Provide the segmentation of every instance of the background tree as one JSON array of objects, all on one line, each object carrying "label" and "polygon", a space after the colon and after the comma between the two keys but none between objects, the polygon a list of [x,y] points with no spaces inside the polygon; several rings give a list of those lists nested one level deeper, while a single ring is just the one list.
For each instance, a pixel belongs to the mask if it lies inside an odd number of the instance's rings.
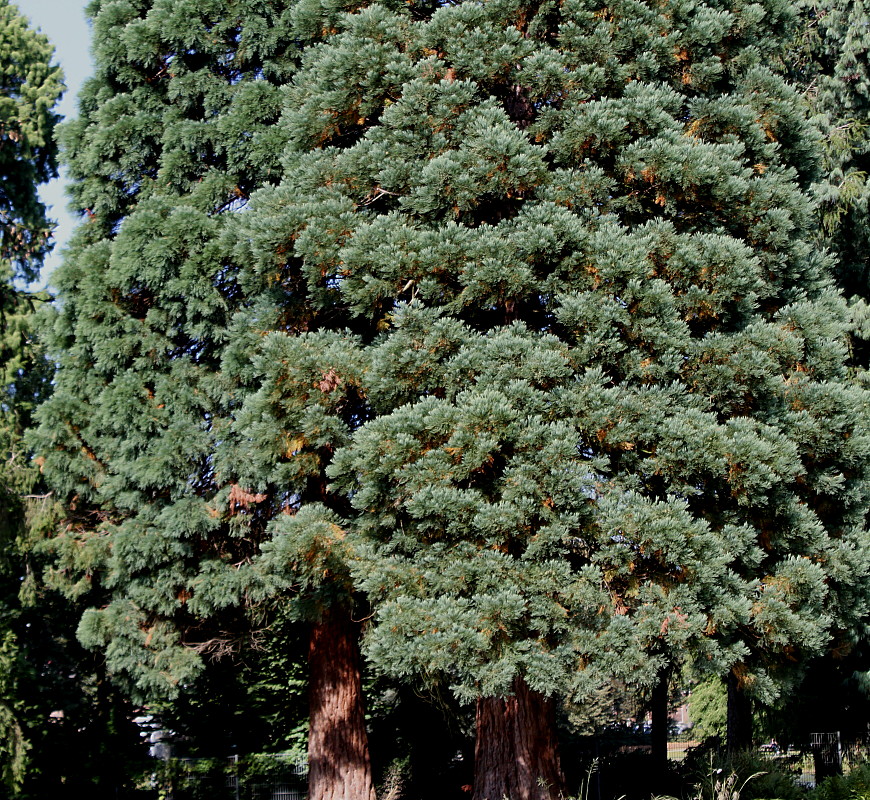
[{"label": "background tree", "polygon": [[[803,22],[786,55],[785,73],[803,89],[805,101],[823,138],[821,170],[812,191],[817,204],[817,241],[831,252],[834,259],[834,277],[850,303],[854,324],[850,345],[850,363],[859,382],[868,365],[867,328],[868,271],[867,183],[868,121],[866,11],[862,4],[849,1],[819,3],[809,0],[798,4]],[[809,727],[816,731],[830,731],[829,722],[849,737],[854,724],[842,715],[831,716],[830,708],[857,709],[864,704],[860,688],[864,683],[859,672],[865,669],[866,627],[858,620],[856,626],[835,624],[831,642],[822,655],[808,666],[799,691],[774,706],[764,717],[765,723],[781,741],[808,741]]]},{"label": "background tree", "polygon": [[34,303],[46,298],[30,296],[21,286],[36,279],[49,243],[51,226],[37,193],[39,185],[56,175],[55,106],[63,90],[60,68],[51,64],[53,50],[46,37],[33,31],[15,5],[3,0],[0,4],[0,449],[0,540],[3,549],[0,564],[0,765],[2,781],[7,791],[16,792],[25,776],[29,744],[23,718],[27,704],[22,694],[26,658],[18,642],[20,617],[19,584],[23,565],[21,550],[25,536],[26,496],[39,489],[39,476],[21,439],[36,400],[44,391],[50,371],[32,345],[32,316]]},{"label": "background tree", "polygon": [[58,118],[53,110],[64,89],[60,67],[52,64],[53,48],[46,37],[32,30],[15,5],[6,0],[0,1],[0,178],[0,260],[3,266],[3,296],[7,303],[12,280],[32,281],[36,279],[44,256],[49,248],[51,227],[37,193],[39,185],[56,176],[56,148],[54,129]]},{"label": "background tree", "polygon": [[825,141],[822,178],[815,188],[821,211],[821,238],[837,257],[837,278],[847,297],[868,298],[868,261],[870,257],[867,210],[868,190],[867,180],[870,145],[868,78],[868,52],[867,15],[863,3],[848,0],[834,0],[822,3],[808,2],[801,5],[805,12],[806,24],[803,35],[792,54],[792,70],[806,88],[808,98]]},{"label": "background tree", "polygon": [[727,691],[721,680],[714,678],[709,678],[698,683],[692,687],[689,702],[689,711],[692,722],[692,736],[700,741],[714,736],[724,739],[727,731]]}]

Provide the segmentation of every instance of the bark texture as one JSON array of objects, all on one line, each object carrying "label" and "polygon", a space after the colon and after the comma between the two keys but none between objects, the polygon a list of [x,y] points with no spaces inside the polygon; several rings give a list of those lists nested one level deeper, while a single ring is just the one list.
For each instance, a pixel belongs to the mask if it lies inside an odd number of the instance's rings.
[{"label": "bark texture", "polygon": [[733,671],[728,674],[726,681],[727,687],[727,751],[730,755],[751,748],[753,740],[752,702],[742,688],[737,674]]},{"label": "bark texture", "polygon": [[559,757],[555,726],[555,708],[552,700],[530,689],[522,678],[514,682],[514,695],[503,698],[482,698],[477,701],[476,718],[475,768],[473,791],[474,800],[552,800],[560,796],[564,781]]},{"label": "bark texture", "polygon": [[325,612],[321,621],[313,625],[309,646],[310,690],[309,769],[309,800],[375,800],[363,707],[357,630],[346,609],[336,608]]}]

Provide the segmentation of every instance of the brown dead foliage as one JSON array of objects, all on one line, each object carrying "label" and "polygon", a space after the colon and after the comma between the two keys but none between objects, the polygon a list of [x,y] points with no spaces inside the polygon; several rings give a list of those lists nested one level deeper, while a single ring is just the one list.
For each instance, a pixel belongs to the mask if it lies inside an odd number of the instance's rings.
[{"label": "brown dead foliage", "polygon": [[243,489],[236,484],[232,484],[229,499],[229,506],[231,515],[235,513],[237,508],[246,510],[253,504],[262,502],[266,499],[267,495],[262,493],[254,494]]}]

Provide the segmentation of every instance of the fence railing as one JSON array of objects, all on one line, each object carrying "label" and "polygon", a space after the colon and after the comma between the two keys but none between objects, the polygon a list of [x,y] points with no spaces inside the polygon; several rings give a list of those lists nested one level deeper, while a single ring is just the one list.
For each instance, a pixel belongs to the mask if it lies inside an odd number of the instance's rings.
[{"label": "fence railing", "polygon": [[[307,763],[279,754],[274,756],[258,756],[254,767],[236,757],[223,761],[199,759],[176,759],[168,787],[171,800],[306,800]],[[652,747],[649,735],[616,731],[609,734],[583,738],[564,754],[563,764],[567,767],[572,763],[585,772],[594,764],[594,774],[587,793],[589,800],[606,800],[624,793],[619,780],[634,773],[642,773],[652,759]],[[811,788],[824,778],[870,759],[870,746],[867,741],[843,742],[839,733],[814,733],[803,746],[781,746],[773,741],[760,745],[756,750],[757,757],[769,762],[782,772],[790,773],[798,785]],[[674,770],[684,770],[693,764],[703,770],[709,758],[721,750],[721,746],[710,740],[703,742],[684,734],[668,741],[668,760]]]},{"label": "fence railing", "polygon": [[[638,797],[648,776],[658,775],[661,769],[653,757],[651,736],[647,732],[616,729],[596,736],[585,737],[573,743],[571,748],[564,753],[563,766],[577,773],[571,776],[575,783],[581,778],[589,782],[589,800],[609,800],[615,796]],[[758,760],[768,761],[780,771],[791,775],[797,785],[809,788],[832,774],[849,771],[852,766],[870,760],[870,748],[867,741],[843,742],[837,732],[814,734],[799,746],[780,746],[775,740],[762,744],[754,750]],[[690,731],[669,739],[667,746],[669,772],[675,786],[709,774],[710,767],[724,752],[723,742],[715,739],[701,741],[692,737]]]},{"label": "fence railing", "polygon": [[306,796],[307,762],[285,754],[261,755],[252,760],[240,759],[236,756],[225,759],[193,759],[189,758],[171,759],[164,762],[162,772],[155,775],[155,781],[162,783],[163,796],[176,800],[304,800]]}]

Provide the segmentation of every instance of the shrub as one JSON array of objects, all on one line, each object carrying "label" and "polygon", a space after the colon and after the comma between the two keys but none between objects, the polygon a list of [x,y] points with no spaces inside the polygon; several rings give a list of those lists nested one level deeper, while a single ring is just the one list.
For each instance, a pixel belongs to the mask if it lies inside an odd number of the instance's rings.
[{"label": "shrub", "polygon": [[852,768],[847,774],[829,777],[818,786],[811,794],[812,800],[870,800],[870,764],[864,763]]}]

